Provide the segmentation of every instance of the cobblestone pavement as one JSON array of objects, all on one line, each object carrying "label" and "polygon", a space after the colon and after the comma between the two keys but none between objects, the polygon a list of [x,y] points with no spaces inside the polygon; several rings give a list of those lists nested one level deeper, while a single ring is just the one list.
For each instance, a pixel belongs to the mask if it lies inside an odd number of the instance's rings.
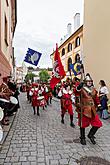
[{"label": "cobblestone pavement", "polygon": [[[23,92],[20,97],[21,109],[18,111],[11,129],[7,138],[4,144],[0,153],[0,164],[5,165],[78,165],[79,160],[83,157],[90,156],[100,157],[110,161],[110,126],[108,121],[104,121],[103,126],[98,132],[97,136],[97,144],[93,146],[87,138],[87,146],[82,146],[78,141],[79,134],[79,130],[78,126],[71,128],[69,124],[69,115],[65,115],[65,123],[64,125],[60,123],[60,105],[58,101],[53,101],[52,105],[49,105],[46,110],[40,110],[40,116],[34,115],[30,104],[28,104],[26,100],[26,96]],[[77,126],[77,119],[78,118],[74,117],[74,121]],[[85,131],[88,133],[88,130]]]}]

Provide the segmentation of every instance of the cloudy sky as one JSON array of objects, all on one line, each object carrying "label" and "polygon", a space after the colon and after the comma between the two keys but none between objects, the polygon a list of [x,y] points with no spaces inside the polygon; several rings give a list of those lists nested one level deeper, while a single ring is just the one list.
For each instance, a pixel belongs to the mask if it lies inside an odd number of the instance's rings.
[{"label": "cloudy sky", "polygon": [[14,40],[13,44],[15,48],[15,54],[17,67],[21,65],[23,61],[28,48],[28,47],[38,51],[42,53],[42,56],[38,65],[38,66],[43,67],[51,67],[52,63],[50,58],[50,54],[53,52],[53,48],[55,49],[56,42],[57,43],[59,43],[61,38],[67,33],[67,25],[68,23],[72,23],[72,30],[74,30],[73,25],[74,27],[74,22],[73,18],[76,12],[80,12],[81,14],[81,25],[83,22],[83,0],[32,0],[18,0],[17,3],[17,23]]}]

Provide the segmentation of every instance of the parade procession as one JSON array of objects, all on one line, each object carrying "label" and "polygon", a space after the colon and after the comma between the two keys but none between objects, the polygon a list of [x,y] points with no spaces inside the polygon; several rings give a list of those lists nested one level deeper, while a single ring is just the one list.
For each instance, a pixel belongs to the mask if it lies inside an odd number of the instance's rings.
[{"label": "parade procession", "polygon": [[[27,0],[0,0],[0,165],[110,165],[110,78],[109,74],[110,48],[110,0],[72,0],[68,1],[59,0],[53,1],[49,0],[45,1]],[[67,26],[65,31],[66,23]]]}]

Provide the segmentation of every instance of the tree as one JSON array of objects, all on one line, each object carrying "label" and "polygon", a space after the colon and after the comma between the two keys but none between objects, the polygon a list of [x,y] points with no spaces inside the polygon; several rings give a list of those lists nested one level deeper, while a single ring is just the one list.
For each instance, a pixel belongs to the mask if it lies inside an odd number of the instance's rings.
[{"label": "tree", "polygon": [[34,81],[34,77],[37,76],[31,72],[29,73],[25,76],[25,82],[28,82],[30,79],[32,83]]},{"label": "tree", "polygon": [[41,70],[39,73],[40,81],[44,82],[48,82],[48,80],[50,77],[50,76],[47,71],[48,70]]}]

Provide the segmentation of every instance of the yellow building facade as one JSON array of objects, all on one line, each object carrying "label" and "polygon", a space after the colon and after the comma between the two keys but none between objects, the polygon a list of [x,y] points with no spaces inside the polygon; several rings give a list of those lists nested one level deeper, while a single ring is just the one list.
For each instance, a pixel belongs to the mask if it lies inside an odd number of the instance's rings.
[{"label": "yellow building facade", "polygon": [[[83,40],[83,26],[82,26],[76,30],[70,37],[59,46],[58,50],[60,54],[61,61],[63,65],[64,69],[66,73],[66,75],[65,80],[68,77],[72,77],[70,76],[69,65],[70,63],[74,63],[75,59],[75,57],[78,53],[79,54],[81,58],[82,53],[81,55]],[[54,56],[55,51],[52,55],[51,53],[51,58],[53,61],[54,62],[53,58]],[[73,78],[74,76],[71,70],[71,74]]]},{"label": "yellow building facade", "polygon": [[110,78],[109,74],[110,70],[110,0],[84,0],[84,21],[83,30],[84,38],[83,47],[84,53],[85,59],[84,57],[85,70],[90,73],[94,81],[96,87],[98,88],[99,86],[99,82],[101,79],[105,81],[110,90]]}]

